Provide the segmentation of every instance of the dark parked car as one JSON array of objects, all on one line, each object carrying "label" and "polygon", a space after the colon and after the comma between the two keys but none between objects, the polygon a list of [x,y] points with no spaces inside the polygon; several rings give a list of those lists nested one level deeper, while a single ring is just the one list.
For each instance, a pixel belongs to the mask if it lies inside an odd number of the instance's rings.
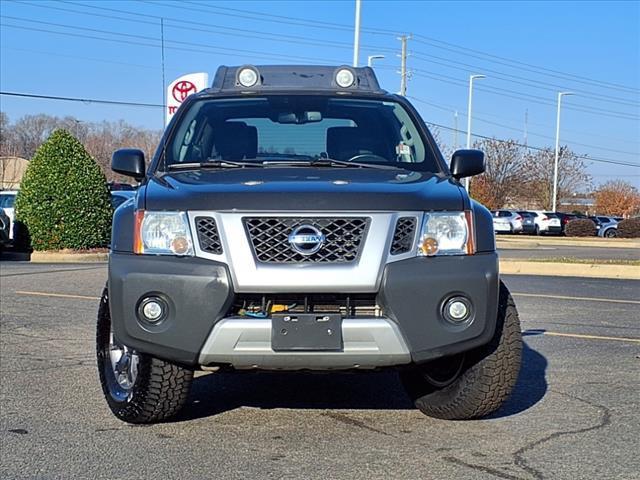
[{"label": "dark parked car", "polygon": [[532,212],[528,211],[520,211],[516,212],[522,217],[522,233],[532,234],[536,233],[536,225],[535,220],[536,214]]},{"label": "dark parked car", "polygon": [[9,245],[10,241],[10,234],[9,236],[10,229],[10,225],[11,221],[7,214],[6,214],[2,208],[0,208],[0,251],[4,249],[5,247]]},{"label": "dark parked car", "polygon": [[122,204],[114,214],[107,284],[100,305],[97,324],[97,361],[104,396],[113,413],[125,422],[153,423],[174,416],[186,403],[194,370],[397,370],[409,395],[424,414],[447,419],[477,418],[494,412],[506,400],[518,377],[522,347],[518,313],[506,286],[500,281],[492,217],[487,209],[470,198],[459,180],[485,171],[484,153],[474,150],[457,150],[447,166],[431,133],[407,98],[381,90],[372,68],[309,66],[220,67],[211,88],[188,96],[173,118],[148,169],[141,150],[126,149],[113,153],[112,170],[141,182],[133,200]]}]

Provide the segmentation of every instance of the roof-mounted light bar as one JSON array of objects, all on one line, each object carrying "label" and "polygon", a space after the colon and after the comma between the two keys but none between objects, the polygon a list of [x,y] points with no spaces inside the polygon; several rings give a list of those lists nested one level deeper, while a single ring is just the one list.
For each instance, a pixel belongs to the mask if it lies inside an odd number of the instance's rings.
[{"label": "roof-mounted light bar", "polygon": [[261,79],[260,74],[256,67],[250,65],[246,65],[238,68],[236,74],[236,86],[248,88],[254,87],[261,84]]}]

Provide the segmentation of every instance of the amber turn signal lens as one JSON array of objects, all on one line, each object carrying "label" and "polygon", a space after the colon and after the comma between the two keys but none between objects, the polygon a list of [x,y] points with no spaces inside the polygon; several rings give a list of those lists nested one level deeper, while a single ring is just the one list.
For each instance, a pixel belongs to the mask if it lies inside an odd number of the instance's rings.
[{"label": "amber turn signal lens", "polygon": [[184,254],[188,251],[189,247],[189,243],[187,239],[184,237],[176,237],[171,243],[171,247],[174,253],[179,254]]},{"label": "amber turn signal lens", "polygon": [[421,243],[419,248],[424,255],[435,255],[438,250],[438,243],[436,239],[429,237],[427,237],[422,239]]}]

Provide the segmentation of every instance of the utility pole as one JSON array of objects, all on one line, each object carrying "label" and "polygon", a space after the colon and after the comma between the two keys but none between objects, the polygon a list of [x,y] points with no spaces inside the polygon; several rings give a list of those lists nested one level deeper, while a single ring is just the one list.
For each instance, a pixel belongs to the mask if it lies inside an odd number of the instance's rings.
[{"label": "utility pole", "polygon": [[354,40],[353,63],[353,67],[358,67],[359,59],[359,46],[360,28],[361,6],[361,0],[355,0],[355,17]]},{"label": "utility pole", "polygon": [[528,147],[528,109],[525,110],[524,123],[524,144],[527,149]]},{"label": "utility pole", "polygon": [[454,151],[458,149],[458,112],[456,109],[454,112],[454,134],[453,149]]},{"label": "utility pole", "polygon": [[552,206],[552,212],[556,212],[557,202],[558,176],[559,149],[560,137],[560,124],[561,102],[563,96],[568,95],[573,95],[573,92],[558,92],[557,103],[557,115],[556,134],[555,151],[554,168],[553,183]]},{"label": "utility pole", "polygon": [[407,42],[412,36],[403,35],[397,39],[400,40],[402,45],[401,52],[401,71],[400,69],[401,81],[400,90],[399,94],[406,97],[407,81],[408,77],[407,68]]}]

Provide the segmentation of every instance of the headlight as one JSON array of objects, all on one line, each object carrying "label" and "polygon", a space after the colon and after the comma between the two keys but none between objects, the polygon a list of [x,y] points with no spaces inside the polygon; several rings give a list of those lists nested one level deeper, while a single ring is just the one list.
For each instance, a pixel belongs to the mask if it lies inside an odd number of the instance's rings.
[{"label": "headlight", "polygon": [[136,212],[134,243],[134,253],[139,254],[177,255],[194,256],[193,244],[186,214],[182,212],[152,212],[140,210]]},{"label": "headlight", "polygon": [[472,216],[471,212],[430,212],[425,214],[418,246],[418,255],[424,256],[443,255],[462,255],[475,253],[473,238],[473,231]]}]

